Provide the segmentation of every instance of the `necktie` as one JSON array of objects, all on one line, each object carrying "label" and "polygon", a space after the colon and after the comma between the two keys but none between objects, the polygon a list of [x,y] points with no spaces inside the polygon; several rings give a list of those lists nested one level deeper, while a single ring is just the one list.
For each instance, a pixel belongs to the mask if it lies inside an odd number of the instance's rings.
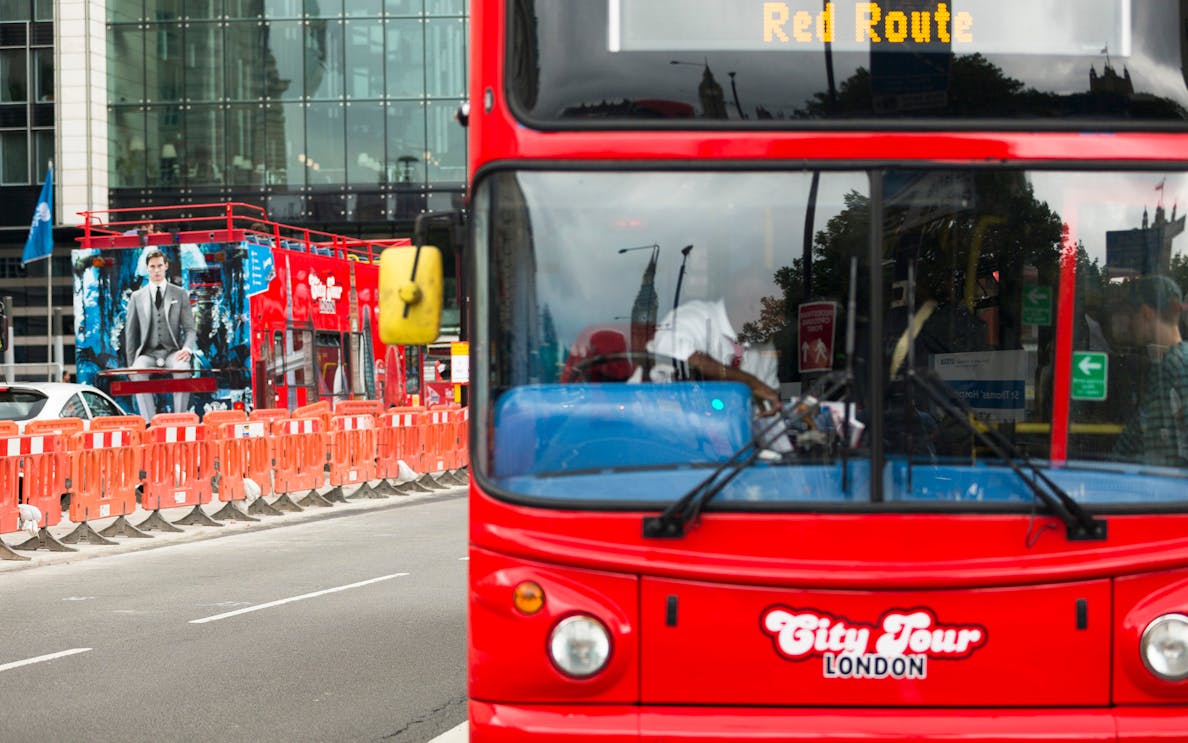
[{"label": "necktie", "polygon": [[158,310],[162,308],[163,302],[163,289],[159,287],[157,290],[155,300],[155,306]]}]

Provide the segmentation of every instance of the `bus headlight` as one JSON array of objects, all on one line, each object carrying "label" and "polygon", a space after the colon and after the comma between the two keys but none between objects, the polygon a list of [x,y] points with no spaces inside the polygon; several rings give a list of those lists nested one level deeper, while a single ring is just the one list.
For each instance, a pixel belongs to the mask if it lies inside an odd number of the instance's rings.
[{"label": "bus headlight", "polygon": [[1164,681],[1181,681],[1188,677],[1188,617],[1181,614],[1165,614],[1154,619],[1144,631],[1140,643],[1140,651],[1144,664],[1151,673]]},{"label": "bus headlight", "polygon": [[576,678],[584,678],[594,675],[604,668],[609,658],[610,650],[610,636],[604,625],[596,619],[587,615],[574,615],[566,618],[557,624],[552,631],[549,642],[549,651],[552,661],[563,673]]}]

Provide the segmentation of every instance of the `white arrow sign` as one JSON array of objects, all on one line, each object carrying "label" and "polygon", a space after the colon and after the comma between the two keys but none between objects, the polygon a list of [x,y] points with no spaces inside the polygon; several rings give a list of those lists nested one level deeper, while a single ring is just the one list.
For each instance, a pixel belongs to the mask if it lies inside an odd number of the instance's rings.
[{"label": "white arrow sign", "polygon": [[1093,356],[1085,356],[1078,365],[1079,370],[1085,375],[1088,376],[1092,374],[1092,372],[1102,369],[1103,365],[1097,362]]}]

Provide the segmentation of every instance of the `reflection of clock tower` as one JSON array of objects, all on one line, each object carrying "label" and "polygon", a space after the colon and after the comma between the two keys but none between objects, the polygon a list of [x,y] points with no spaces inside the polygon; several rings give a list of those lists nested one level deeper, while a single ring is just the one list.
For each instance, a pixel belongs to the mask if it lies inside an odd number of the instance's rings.
[{"label": "reflection of clock tower", "polygon": [[727,119],[726,105],[723,88],[716,81],[707,63],[703,72],[703,79],[699,85],[698,90],[703,117],[714,119]]}]

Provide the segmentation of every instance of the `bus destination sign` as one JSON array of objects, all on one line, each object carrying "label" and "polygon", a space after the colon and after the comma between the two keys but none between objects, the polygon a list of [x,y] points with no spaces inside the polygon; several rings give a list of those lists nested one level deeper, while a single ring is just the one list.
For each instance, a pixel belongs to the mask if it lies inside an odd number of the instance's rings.
[{"label": "bus destination sign", "polygon": [[835,51],[935,51],[949,49],[957,53],[981,53],[1130,56],[1131,0],[1083,0],[1075,4],[1029,0],[835,0],[609,0],[609,51],[696,51],[819,50],[829,44]]}]

